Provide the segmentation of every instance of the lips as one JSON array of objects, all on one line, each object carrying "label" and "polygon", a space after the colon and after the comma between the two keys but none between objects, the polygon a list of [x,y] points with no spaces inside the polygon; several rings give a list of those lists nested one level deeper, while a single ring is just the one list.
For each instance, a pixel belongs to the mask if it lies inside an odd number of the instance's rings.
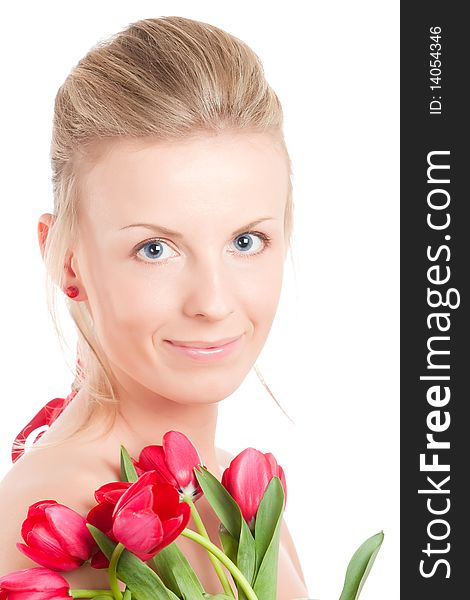
[{"label": "lips", "polygon": [[165,340],[176,346],[185,347],[199,349],[204,349],[215,348],[223,346],[228,344],[238,339],[241,336],[234,336],[236,337],[225,338],[218,340],[210,342],[200,341],[189,341],[169,340]]}]

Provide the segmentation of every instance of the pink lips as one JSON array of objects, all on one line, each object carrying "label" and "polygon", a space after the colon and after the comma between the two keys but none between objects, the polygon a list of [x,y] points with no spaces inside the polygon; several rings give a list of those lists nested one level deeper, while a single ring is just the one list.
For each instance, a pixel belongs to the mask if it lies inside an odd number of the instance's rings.
[{"label": "pink lips", "polygon": [[[165,342],[169,348],[180,354],[197,360],[206,362],[221,359],[231,354],[239,347],[240,347],[243,335],[238,337],[225,340],[221,340],[215,343],[220,344],[217,346],[210,346],[209,343],[199,342],[190,342],[195,345],[181,345],[184,344],[189,344],[186,342],[173,342],[169,340],[165,340]],[[201,344],[201,346],[196,346],[196,344]]]},{"label": "pink lips", "polygon": [[220,347],[235,340],[241,336],[235,336],[237,337],[225,338],[213,342],[195,341],[191,341],[167,340],[168,341],[175,345],[180,346],[195,348],[215,348]]}]

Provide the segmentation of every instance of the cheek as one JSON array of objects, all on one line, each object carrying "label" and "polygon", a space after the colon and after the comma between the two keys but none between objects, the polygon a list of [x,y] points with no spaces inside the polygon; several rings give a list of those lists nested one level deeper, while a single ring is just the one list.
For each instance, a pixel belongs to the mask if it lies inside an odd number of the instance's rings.
[{"label": "cheek", "polygon": [[265,291],[264,296],[269,305],[277,305],[281,291],[283,280],[284,266],[284,262],[282,254],[278,254],[272,262],[262,271],[260,281]]},{"label": "cheek", "polygon": [[101,316],[100,320],[105,329],[104,334],[115,339],[138,340],[142,341],[142,336],[147,335],[165,325],[171,318],[175,310],[174,295],[162,286],[138,284],[128,280],[125,285],[109,288],[109,294],[103,294],[98,300],[98,304],[101,308]]},{"label": "cheek", "polygon": [[266,266],[266,268],[259,270],[255,277],[250,280],[249,285],[243,285],[243,303],[248,315],[260,332],[267,333],[275,316],[279,301],[282,287],[283,277],[283,264],[278,262],[273,262]]},{"label": "cheek", "polygon": [[103,345],[108,347],[115,343],[126,341],[132,343],[132,339],[142,339],[142,334],[157,329],[165,323],[174,311],[174,282],[168,277],[158,276],[153,268],[146,270],[145,266],[132,265],[128,268],[117,268],[112,263],[97,259],[86,272],[86,284],[89,308],[93,318],[96,333]]}]

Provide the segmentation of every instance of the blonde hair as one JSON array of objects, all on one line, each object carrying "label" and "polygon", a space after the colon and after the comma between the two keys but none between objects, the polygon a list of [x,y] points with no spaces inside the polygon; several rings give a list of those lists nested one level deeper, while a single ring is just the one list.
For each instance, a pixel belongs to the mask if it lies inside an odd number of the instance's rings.
[{"label": "blonde hair", "polygon": [[[215,134],[225,130],[269,133],[285,152],[289,173],[289,186],[284,225],[286,240],[290,246],[293,216],[291,164],[283,136],[283,113],[278,97],[266,81],[262,65],[257,55],[242,41],[213,25],[179,16],[170,16],[136,21],[122,31],[93,47],[72,70],[56,94],[51,153],[54,206],[54,220],[47,237],[44,257],[47,276],[47,303],[59,340],[64,340],[57,314],[57,298],[63,296],[67,250],[78,235],[80,185],[77,168],[85,161],[94,159],[99,142],[118,137],[147,138],[157,141],[176,141],[200,134]],[[85,302],[77,302],[66,298],[68,310],[78,330],[78,354],[80,365],[76,372],[72,390],[85,390],[87,398],[87,412],[72,435],[86,428],[95,412],[101,407],[103,414],[111,417],[110,426],[116,413],[115,381],[105,354],[94,334],[93,323]],[[257,375],[272,397],[277,401],[255,366]]]}]

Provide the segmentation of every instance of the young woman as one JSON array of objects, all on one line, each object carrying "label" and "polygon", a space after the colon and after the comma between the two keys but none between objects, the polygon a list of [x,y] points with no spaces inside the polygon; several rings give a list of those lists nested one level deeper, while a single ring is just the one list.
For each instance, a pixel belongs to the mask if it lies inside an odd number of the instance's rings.
[{"label": "young woman", "polygon": [[[119,479],[119,451],[122,444],[136,458],[145,445],[160,444],[165,431],[178,430],[190,437],[208,469],[220,478],[232,457],[214,445],[218,403],[235,391],[253,366],[269,334],[281,292],[284,264],[292,228],[292,196],[290,162],[282,131],[282,110],[277,96],[265,80],[259,59],[243,42],[212,25],[180,17],[141,20],[90,51],[73,69],[56,96],[51,155],[54,192],[54,213],[40,216],[37,233],[50,282],[52,312],[55,306],[54,289],[66,294],[69,311],[78,329],[79,366],[71,400],[46,433],[14,465],[0,485],[0,512],[3,516],[0,574],[36,565],[14,548],[29,505],[41,499],[54,499],[85,515],[94,504],[93,491],[105,483]],[[279,560],[278,599],[287,600],[308,596],[299,560],[287,528],[283,522]],[[205,550],[185,537],[177,540],[208,593],[220,592],[220,583]],[[64,574],[72,588],[107,587],[106,572],[86,566]],[[217,541],[217,518],[203,496],[197,506],[212,540]]]}]

